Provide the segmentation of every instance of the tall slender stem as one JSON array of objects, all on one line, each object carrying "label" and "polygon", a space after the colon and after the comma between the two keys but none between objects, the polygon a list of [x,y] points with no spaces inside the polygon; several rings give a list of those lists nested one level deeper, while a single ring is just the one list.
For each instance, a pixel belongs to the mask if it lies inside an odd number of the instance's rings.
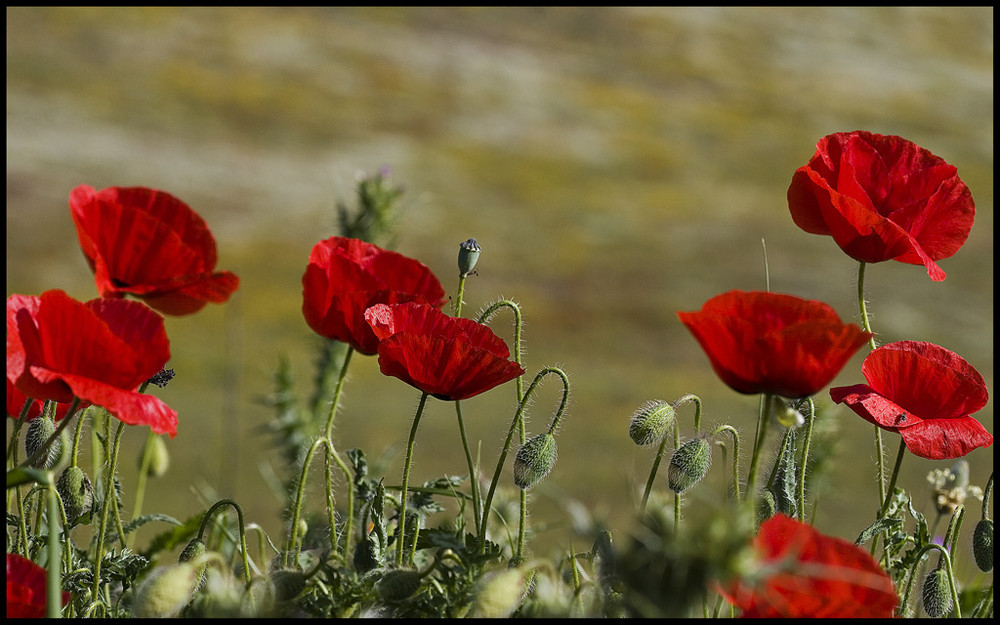
[{"label": "tall slender stem", "polygon": [[[872,335],[869,340],[870,351],[875,351],[877,344],[871,326],[864,294],[864,289],[866,262],[860,262],[857,282],[859,311],[864,330]],[[875,436],[877,463],[877,472],[879,491],[879,501],[885,501],[886,496],[885,481],[884,452],[881,427],[873,426],[875,430]]]},{"label": "tall slender stem", "polygon": [[767,425],[770,418],[774,396],[770,394],[764,394],[761,399],[761,407],[758,419],[757,428],[757,434],[752,454],[747,483],[747,490],[751,497],[756,497],[756,480],[758,469],[760,455],[766,436]]},{"label": "tall slender stem", "polygon": [[397,526],[397,542],[396,565],[402,566],[404,550],[404,541],[408,493],[409,477],[416,432],[429,393],[422,392],[409,434],[402,478],[400,498],[399,519]]},{"label": "tall slender stem", "polygon": [[107,529],[108,514],[112,499],[115,495],[115,476],[117,468],[118,451],[125,426],[124,422],[119,422],[116,431],[113,445],[111,449],[105,485],[105,489],[97,540],[97,546],[94,560],[93,583],[92,595],[95,601],[100,597],[101,582],[100,574],[104,553],[104,546]]}]

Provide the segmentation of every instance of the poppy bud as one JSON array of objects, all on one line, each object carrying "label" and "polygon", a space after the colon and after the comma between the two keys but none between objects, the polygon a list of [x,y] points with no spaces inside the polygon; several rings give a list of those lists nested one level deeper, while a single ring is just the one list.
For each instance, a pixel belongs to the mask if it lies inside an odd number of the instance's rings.
[{"label": "poppy bud", "polygon": [[699,437],[687,442],[676,450],[672,456],[668,470],[668,486],[676,493],[682,493],[691,488],[705,477],[711,464],[711,447],[706,437]]},{"label": "poppy bud", "polygon": [[994,557],[993,544],[994,525],[992,519],[983,519],[978,522],[973,535],[973,547],[974,557],[978,567],[985,573],[993,569],[993,561]]},{"label": "poppy bud", "polygon": [[[196,538],[189,542],[182,551],[179,556],[179,562],[189,562],[207,554],[207,546],[203,540]],[[198,575],[198,583],[196,588],[200,588],[205,583],[205,572],[207,568],[207,564],[201,566]]]},{"label": "poppy bud", "polygon": [[379,579],[375,586],[379,598],[386,601],[396,601],[405,599],[411,596],[419,589],[422,577],[420,571],[412,569],[395,569],[388,572]]},{"label": "poppy bud", "polygon": [[644,446],[661,441],[675,421],[675,409],[670,403],[660,400],[647,402],[632,415],[629,427],[629,435],[637,445]]},{"label": "poppy bud", "polygon": [[141,618],[164,618],[176,616],[190,601],[198,584],[199,576],[194,562],[184,562],[176,565],[160,567],[151,572],[138,588],[135,599],[135,616]]},{"label": "poppy bud", "polygon": [[90,511],[93,500],[93,487],[89,478],[80,467],[73,465],[63,470],[57,482],[56,489],[62,500],[68,521],[72,523],[81,516]]},{"label": "poppy bud", "polygon": [[781,426],[788,428],[798,427],[804,424],[805,420],[804,416],[797,410],[790,405],[785,404],[778,407],[775,417]]},{"label": "poppy bud", "polygon": [[532,437],[525,442],[516,455],[513,468],[515,484],[523,490],[529,489],[546,477],[555,464],[557,456],[557,448],[555,438],[551,433],[544,433]]},{"label": "poppy bud", "polygon": [[777,504],[775,496],[769,489],[764,489],[759,492],[756,504],[756,520],[758,528],[764,521],[769,519],[777,513]]},{"label": "poppy bud", "polygon": [[458,257],[458,265],[460,276],[464,277],[472,273],[477,262],[481,252],[481,248],[474,238],[470,238],[460,244],[460,249]]},{"label": "poppy bud", "polygon": [[[25,450],[28,457],[33,456],[56,431],[55,421],[50,417],[46,416],[40,416],[29,422],[25,438]],[[62,446],[61,438],[57,437],[48,449],[46,454],[37,459],[33,464],[34,468],[50,469],[57,465],[61,456]]]},{"label": "poppy bud", "polygon": [[479,589],[475,599],[473,618],[508,618],[518,608],[525,591],[525,582],[523,574],[516,568],[504,570],[492,575],[485,576],[479,584]]},{"label": "poppy bud", "polygon": [[[148,452],[150,456],[147,471],[147,476],[154,477],[161,477],[166,473],[169,467],[169,453],[165,442],[162,437],[153,435],[149,443]],[[139,457],[139,467],[141,470],[143,457],[145,448]]]},{"label": "poppy bud", "polygon": [[289,601],[294,599],[300,595],[306,588],[306,577],[303,572],[295,570],[278,570],[270,576],[270,580],[275,590],[275,596],[278,601]]},{"label": "poppy bud", "polygon": [[951,612],[953,605],[947,571],[940,566],[930,572],[924,580],[922,598],[924,610],[929,617],[936,618],[945,616]]}]

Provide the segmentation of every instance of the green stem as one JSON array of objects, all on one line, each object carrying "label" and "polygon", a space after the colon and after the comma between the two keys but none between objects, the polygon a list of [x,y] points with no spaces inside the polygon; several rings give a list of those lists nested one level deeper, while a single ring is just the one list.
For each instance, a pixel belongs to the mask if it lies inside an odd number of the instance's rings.
[{"label": "green stem", "polygon": [[94,560],[93,583],[92,596],[95,602],[100,595],[101,583],[100,572],[104,554],[105,540],[107,529],[108,513],[111,505],[111,501],[115,496],[115,476],[117,469],[118,452],[125,426],[124,422],[119,422],[110,454],[108,468],[105,480],[105,489],[97,540],[97,545]]},{"label": "green stem", "polygon": [[62,605],[61,576],[60,568],[62,563],[61,550],[59,539],[61,532],[59,521],[59,499],[51,472],[47,488],[48,500],[48,536],[47,540],[48,562],[46,584],[46,614],[48,618],[60,618]]},{"label": "green stem", "polygon": [[415,438],[420,419],[429,393],[422,392],[408,438],[407,448],[402,477],[400,500],[399,519],[397,525],[398,531],[396,555],[396,566],[402,566],[404,550],[405,518],[407,505],[409,478]]},{"label": "green stem", "polygon": [[901,437],[896,459],[888,488],[879,513],[879,518],[884,517],[890,503],[897,479],[899,475],[901,465],[906,449],[905,443]]},{"label": "green stem", "polygon": [[463,305],[463,301],[466,278],[468,274],[460,274],[456,299],[455,303],[454,316],[457,317],[461,317],[461,313]]},{"label": "green stem", "polygon": [[[149,430],[145,442],[140,462],[139,473],[137,477],[136,493],[131,518],[138,518],[141,513],[144,500],[144,494],[148,477],[148,473],[152,458],[153,438],[157,435],[151,430]],[[130,548],[134,540],[135,533],[127,541]]]},{"label": "green stem", "polygon": [[985,488],[982,507],[982,519],[989,519],[989,502],[992,494],[994,477],[992,471]]},{"label": "green stem", "polygon": [[481,507],[478,472],[472,457],[471,450],[468,441],[460,401],[454,401],[461,441],[469,469],[469,474],[472,502],[472,512],[477,536],[480,532],[480,521]]},{"label": "green stem", "polygon": [[557,427],[567,404],[570,389],[568,377],[562,370],[556,367],[547,367],[538,372],[519,403],[499,457],[483,509],[480,527],[480,552],[483,553],[485,549],[486,535],[488,524],[488,519],[495,491],[514,433],[521,422],[526,405],[540,382],[548,374],[556,374],[563,380],[563,393],[560,405],[552,422],[549,429],[550,434]]},{"label": "green stem", "polygon": [[815,405],[813,399],[808,397],[809,413],[806,418],[806,432],[803,444],[800,468],[798,490],[798,500],[799,520],[805,521],[805,479],[810,447],[814,424],[815,414]]},{"label": "green stem", "polygon": [[346,373],[352,356],[354,352],[353,346],[348,346],[343,359],[329,414],[324,432],[324,436],[328,439],[332,440],[332,428],[342,392],[343,387],[346,377]]},{"label": "green stem", "polygon": [[[640,508],[640,514],[644,512],[661,461],[669,438],[669,431],[664,434],[654,459],[646,484]],[[674,421],[673,427],[676,439],[677,431],[677,425]]]},{"label": "green stem", "polygon": [[738,431],[733,427],[729,425],[721,425],[716,428],[711,435],[713,438],[724,431],[729,433],[733,439],[733,486],[736,503],[739,504],[741,500],[739,481],[739,448],[740,448]]},{"label": "green stem", "polygon": [[246,531],[242,509],[234,500],[228,499],[223,499],[212,505],[206,513],[201,522],[197,536],[198,540],[204,540],[205,532],[216,511],[223,506],[226,505],[233,507],[237,514],[240,536],[241,551],[245,582],[247,588],[249,588],[251,582],[248,555],[248,551],[246,541]]},{"label": "green stem", "polygon": [[747,488],[748,494],[752,497],[756,497],[756,483],[759,461],[761,452],[766,436],[766,432],[772,407],[774,396],[770,394],[764,394],[761,398],[761,407],[758,419],[757,428],[757,433],[753,450],[751,460],[747,482]]},{"label": "green stem", "polygon": [[[871,335],[869,342],[870,351],[875,351],[877,344],[871,326],[864,294],[864,287],[866,263],[860,261],[857,284],[859,308],[863,329]],[[885,481],[884,452],[883,446],[882,429],[874,425],[877,461],[877,472],[879,491],[879,500],[884,501],[886,497]]]}]

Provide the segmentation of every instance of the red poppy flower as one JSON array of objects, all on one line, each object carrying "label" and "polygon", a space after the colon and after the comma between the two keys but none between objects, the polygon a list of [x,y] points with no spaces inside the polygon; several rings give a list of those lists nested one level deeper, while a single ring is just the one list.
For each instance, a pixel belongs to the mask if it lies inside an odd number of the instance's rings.
[{"label": "red poppy flower", "polygon": [[778,513],[763,523],[753,543],[760,565],[756,576],[739,580],[722,592],[727,599],[742,611],[742,616],[752,618],[892,618],[898,601],[891,579],[866,551],[847,541],[821,534],[810,526]]},{"label": "red poppy flower", "polygon": [[342,237],[333,237],[314,245],[303,280],[303,314],[308,325],[321,336],[347,343],[362,354],[371,355],[376,353],[378,340],[365,319],[365,310],[376,303],[391,304],[415,301],[439,308],[446,303],[445,291],[436,277],[425,264],[397,253],[385,250],[362,240]]},{"label": "red poppy flower", "polygon": [[379,340],[378,349],[380,370],[383,374],[396,377],[424,392],[443,400],[461,400],[477,395],[522,375],[525,370],[517,363],[509,360],[510,354],[508,346],[485,325],[470,319],[451,317],[428,305],[409,303],[389,306],[382,304],[375,305],[365,312],[365,317]]},{"label": "red poppy flower", "polygon": [[857,131],[828,135],[819,141],[816,152],[809,163],[796,171],[787,193],[790,212],[796,224],[806,232],[832,236],[843,251],[856,260],[869,263],[892,260],[925,266],[932,281],[944,280],[945,272],[934,262],[953,255],[966,241],[974,221],[975,207],[971,192],[956,173],[956,168],[930,152],[900,137]]},{"label": "red poppy flower", "polygon": [[160,371],[170,357],[169,344],[162,317],[140,302],[118,299],[100,298],[82,304],[58,290],[50,290],[38,296],[11,295],[7,301],[7,370],[19,391],[30,397],[70,403],[75,396],[84,402],[102,406],[123,422],[134,425],[148,424],[156,433],[176,435],[177,413],[156,397],[136,392],[136,388]]},{"label": "red poppy flower", "polygon": [[[6,603],[6,618],[42,618],[46,616],[46,589],[47,571],[33,562],[17,554],[6,553],[7,580]],[[69,593],[62,591],[62,606],[66,605],[71,597]]]},{"label": "red poppy flower", "polygon": [[166,192],[140,187],[111,187],[98,191],[83,184],[71,192],[69,202],[81,247],[94,273],[98,291],[102,297],[123,297],[126,293],[142,298],[148,305],[165,314],[184,315],[199,311],[207,302],[224,303],[239,286],[239,277],[227,271],[214,272],[217,260],[215,239],[203,219],[184,203]]},{"label": "red poppy flower", "polygon": [[988,392],[983,378],[975,368],[957,354],[931,343],[915,341],[900,341],[881,346],[869,354],[862,365],[862,372],[868,383],[830,389],[831,398],[837,403],[844,403],[860,416],[883,429],[899,433],[910,451],[919,456],[931,459],[950,459],[964,456],[976,448],[990,446],[994,439],[977,420],[970,416],[988,403]]},{"label": "red poppy flower", "polygon": [[738,392],[746,394],[769,393],[791,398],[799,398],[815,394],[832,380],[855,352],[872,336],[853,324],[844,324],[831,306],[821,302],[778,293],[730,291],[708,300],[700,311],[676,313],[705,351],[717,375],[729,386]]},{"label": "red poppy flower", "polygon": [[[29,399],[25,394],[18,390],[13,381],[8,374],[7,383],[7,416],[14,419],[19,419],[25,403]],[[25,421],[30,421],[40,416],[44,405],[43,400],[32,399]],[[55,421],[61,421],[69,412],[70,404],[56,404]]]}]

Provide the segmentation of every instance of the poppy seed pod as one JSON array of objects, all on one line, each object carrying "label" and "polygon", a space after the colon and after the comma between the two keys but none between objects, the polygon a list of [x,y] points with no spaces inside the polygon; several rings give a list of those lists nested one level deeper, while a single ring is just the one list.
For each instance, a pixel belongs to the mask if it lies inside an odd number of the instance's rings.
[{"label": "poppy seed pod", "polygon": [[661,441],[675,421],[675,409],[670,403],[660,400],[654,400],[646,403],[633,414],[629,426],[629,436],[637,445],[644,446]]},{"label": "poppy seed pod", "polygon": [[994,525],[992,519],[983,519],[978,522],[973,535],[973,547],[974,557],[978,567],[984,572],[988,572],[992,570],[994,557],[993,546]]},{"label": "poppy seed pod", "polygon": [[[56,431],[55,421],[49,416],[41,416],[29,422],[25,438],[25,451],[29,458],[39,451],[45,443]],[[37,459],[32,465],[36,468],[51,469],[57,464],[61,456],[62,442],[58,436],[49,447],[46,453]]]},{"label": "poppy seed pod", "polygon": [[711,447],[706,437],[699,437],[685,443],[675,451],[671,458],[668,470],[668,484],[671,490],[678,494],[687,491],[705,477],[711,465]]},{"label": "poppy seed pod", "polygon": [[923,606],[927,615],[933,618],[944,617],[952,611],[953,603],[947,572],[943,567],[939,566],[930,572],[924,580],[922,595]]},{"label": "poppy seed pod", "polygon": [[481,248],[478,243],[473,237],[460,244],[460,248],[458,256],[458,265],[460,276],[464,277],[472,273],[478,261],[481,252]]},{"label": "poppy seed pod", "polygon": [[[203,556],[207,553],[207,546],[205,542],[199,538],[195,538],[188,543],[179,555],[179,562],[189,562]],[[207,564],[201,566],[199,571],[197,588],[200,588],[205,583]]]},{"label": "poppy seed pod", "polygon": [[545,478],[552,469],[557,459],[557,448],[555,437],[550,433],[543,433],[529,438],[519,450],[515,458],[513,470],[515,484],[523,490],[529,489]]},{"label": "poppy seed pod", "polygon": [[68,521],[72,522],[90,510],[93,500],[93,486],[88,477],[79,466],[72,465],[63,470],[57,482],[56,489],[62,500]]},{"label": "poppy seed pod", "polygon": [[395,569],[388,572],[379,579],[375,586],[379,598],[386,601],[397,601],[405,599],[411,596],[419,589],[422,577],[421,571],[412,569]]}]

